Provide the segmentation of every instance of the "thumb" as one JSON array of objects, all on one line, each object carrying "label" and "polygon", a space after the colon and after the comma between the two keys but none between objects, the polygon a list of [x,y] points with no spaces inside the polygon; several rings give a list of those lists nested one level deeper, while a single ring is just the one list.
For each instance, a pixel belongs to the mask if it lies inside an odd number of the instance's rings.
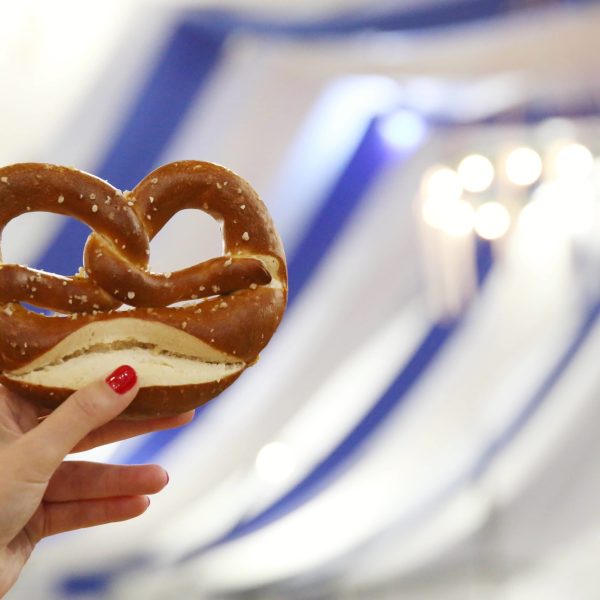
[{"label": "thumb", "polygon": [[130,403],[138,392],[137,375],[132,366],[122,365],[103,380],[98,380],[75,392],[41,423],[18,440],[12,447],[15,452],[13,458],[20,468],[19,472],[30,481],[44,482],[49,479],[68,453],[89,433],[119,415]]}]

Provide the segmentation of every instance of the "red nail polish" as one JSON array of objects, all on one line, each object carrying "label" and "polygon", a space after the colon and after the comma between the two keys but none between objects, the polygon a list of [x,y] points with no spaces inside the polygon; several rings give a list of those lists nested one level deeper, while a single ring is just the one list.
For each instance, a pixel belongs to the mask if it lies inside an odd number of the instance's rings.
[{"label": "red nail polish", "polygon": [[112,372],[105,380],[108,385],[118,394],[124,394],[128,391],[133,388],[137,381],[137,375],[135,370],[130,365],[122,365]]}]

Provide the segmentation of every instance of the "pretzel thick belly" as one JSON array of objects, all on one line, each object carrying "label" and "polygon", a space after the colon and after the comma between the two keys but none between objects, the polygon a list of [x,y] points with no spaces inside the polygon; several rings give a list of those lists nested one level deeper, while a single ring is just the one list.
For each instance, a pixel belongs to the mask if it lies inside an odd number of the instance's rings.
[{"label": "pretzel thick belly", "polygon": [[[25,210],[41,210],[76,216],[93,229],[84,249],[84,269],[75,277],[58,276],[17,265],[0,264],[0,367],[4,384],[51,407],[79,387],[99,375],[91,367],[128,359],[140,374],[141,390],[127,412],[131,417],[175,414],[204,403],[233,382],[245,368],[253,364],[281,321],[287,298],[287,276],[283,248],[264,205],[249,185],[230,171],[209,163],[187,161],[163,166],[144,179],[133,191],[124,194],[99,179],[72,169],[34,164],[15,165],[0,170],[0,227]],[[223,227],[225,255],[173,273],[151,273],[148,268],[149,241],[177,211],[187,208],[199,208],[214,217]],[[42,316],[19,305],[21,301],[62,312],[64,316]],[[134,308],[115,311],[122,303]],[[188,306],[170,306],[188,300]]]}]

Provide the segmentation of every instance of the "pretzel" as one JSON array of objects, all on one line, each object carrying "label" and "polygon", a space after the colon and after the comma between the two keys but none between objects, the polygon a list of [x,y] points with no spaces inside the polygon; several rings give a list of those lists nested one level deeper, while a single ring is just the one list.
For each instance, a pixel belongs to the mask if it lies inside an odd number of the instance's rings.
[{"label": "pretzel", "polygon": [[[93,229],[84,246],[83,267],[72,277],[57,275],[15,264],[0,264],[0,381],[6,386],[52,410],[72,392],[97,377],[99,372],[127,362],[137,369],[141,388],[124,417],[139,418],[174,415],[201,405],[227,388],[246,368],[254,364],[280,322],[287,300],[287,273],[283,247],[266,208],[250,185],[228,169],[207,162],[183,161],[162,166],[143,179],[131,192],[122,192],[97,177],[72,168],[30,162],[0,168],[0,234],[8,221],[28,211],[45,211],[74,217]],[[185,209],[200,209],[222,224],[224,255],[172,273],[154,273],[149,270],[150,241],[176,212]],[[56,311],[51,317],[29,310],[23,303]]]}]

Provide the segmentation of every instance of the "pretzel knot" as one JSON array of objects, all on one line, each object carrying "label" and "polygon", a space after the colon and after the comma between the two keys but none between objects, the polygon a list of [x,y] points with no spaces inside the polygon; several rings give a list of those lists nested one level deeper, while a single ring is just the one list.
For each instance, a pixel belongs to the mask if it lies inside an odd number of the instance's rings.
[{"label": "pretzel knot", "polygon": [[[0,168],[0,232],[12,218],[29,211],[53,212],[77,218],[93,229],[84,247],[83,266],[74,277],[57,275],[14,264],[0,264],[0,380],[8,387],[51,408],[87,382],[126,362],[137,369],[142,388],[125,414],[131,417],[163,416],[180,413],[200,405],[224,390],[249,366],[254,363],[280,323],[287,299],[287,277],[284,251],[267,210],[253,189],[242,179],[225,168],[207,162],[185,161],[164,165],[143,179],[131,192],[122,192],[96,177],[71,168],[31,163]],[[154,273],[149,270],[150,241],[176,212],[185,209],[199,209],[211,215],[223,227],[224,255],[172,273]],[[27,309],[21,302],[55,311],[59,315],[45,316]]]}]

